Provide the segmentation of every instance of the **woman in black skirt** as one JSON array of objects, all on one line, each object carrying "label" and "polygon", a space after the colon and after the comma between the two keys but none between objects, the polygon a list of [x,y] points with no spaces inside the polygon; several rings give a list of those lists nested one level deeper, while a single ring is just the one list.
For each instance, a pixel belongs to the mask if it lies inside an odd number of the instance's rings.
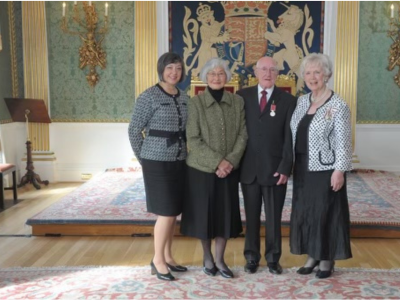
[{"label": "woman in black skirt", "polygon": [[137,98],[129,128],[129,136],[133,151],[142,166],[146,195],[147,211],[157,215],[157,220],[154,229],[154,240],[155,254],[151,264],[152,275],[157,274],[158,279],[171,281],[175,279],[169,271],[182,272],[187,271],[187,268],[177,264],[172,256],[171,249],[177,216],[181,214],[184,191],[186,171],[185,159],[187,154],[185,130],[187,117],[187,102],[189,97],[175,86],[184,79],[185,70],[182,58],[177,54],[169,52],[164,54],[159,58],[157,68],[160,82],[146,90]]},{"label": "woman in black skirt", "polygon": [[352,258],[350,243],[350,220],[346,181],[346,171],[352,170],[352,150],[351,117],[349,108],[342,98],[327,87],[327,83],[332,74],[332,65],[327,55],[313,53],[303,59],[300,69],[303,78],[311,93],[301,96],[298,100],[297,106],[293,114],[291,122],[295,160],[293,179],[293,192],[292,209],[290,225],[290,249],[293,254],[308,254],[308,258],[304,266],[296,272],[303,275],[311,274],[314,268],[318,266],[316,278],[326,278],[332,275],[335,260]]},{"label": "woman in black skirt", "polygon": [[[245,149],[247,138],[244,115],[244,102],[241,97],[224,90],[224,85],[231,79],[231,73],[223,59],[213,58],[206,63],[202,69],[200,75],[201,80],[208,85],[204,92],[190,99],[188,106],[188,121],[187,128],[188,154],[187,160],[188,172],[187,196],[185,200],[182,214],[181,229],[182,234],[200,239],[203,247],[203,270],[207,275],[214,276],[219,271],[222,276],[226,278],[235,277],[225,263],[224,256],[227,240],[238,236],[242,230],[239,202],[238,184],[239,180],[238,166]],[[211,249],[211,242],[215,237],[215,262]]]}]

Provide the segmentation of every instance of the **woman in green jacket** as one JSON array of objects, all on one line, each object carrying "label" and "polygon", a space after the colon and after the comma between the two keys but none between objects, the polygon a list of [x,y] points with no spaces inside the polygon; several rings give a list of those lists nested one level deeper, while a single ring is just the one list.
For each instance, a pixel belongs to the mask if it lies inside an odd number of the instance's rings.
[{"label": "woman in green jacket", "polygon": [[[224,256],[227,239],[237,237],[242,231],[240,212],[238,187],[239,179],[238,167],[246,146],[247,134],[245,123],[244,102],[241,97],[224,90],[224,85],[231,80],[231,73],[225,61],[218,58],[213,58],[204,65],[200,74],[200,79],[208,85],[204,92],[190,99],[188,103],[188,118],[186,130],[187,138],[188,154],[186,162],[188,166],[187,191],[182,214],[181,227],[182,234],[200,239],[203,247],[203,271],[210,276],[215,276],[218,271],[223,277],[230,278],[235,276],[225,263]],[[215,262],[211,249],[211,240],[215,238]]]}]

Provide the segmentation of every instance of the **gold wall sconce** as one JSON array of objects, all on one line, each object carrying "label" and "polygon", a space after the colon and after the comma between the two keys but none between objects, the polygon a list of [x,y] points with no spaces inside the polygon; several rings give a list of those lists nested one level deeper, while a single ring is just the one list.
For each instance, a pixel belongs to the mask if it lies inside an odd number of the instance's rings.
[{"label": "gold wall sconce", "polygon": [[84,20],[80,15],[79,7],[77,1],[74,0],[72,21],[76,23],[81,30],[71,31],[68,27],[68,23],[66,9],[66,4],[64,1],[62,7],[62,18],[61,29],[66,33],[73,35],[78,35],[82,41],[82,45],[79,49],[79,68],[83,69],[88,66],[89,71],[86,75],[86,79],[93,89],[100,79],[96,69],[97,65],[102,69],[106,69],[106,53],[102,47],[102,43],[108,30],[108,2],[105,3],[104,18],[103,27],[97,29],[98,21],[98,17],[96,10],[95,3],[91,1],[82,1],[82,6],[84,14]]},{"label": "gold wall sconce", "polygon": [[400,88],[400,2],[398,1],[392,3],[390,7],[390,26],[388,32],[388,36],[392,38],[393,42],[389,50],[389,61],[388,70],[391,71],[397,66],[399,67],[398,73],[394,76],[394,80]]}]

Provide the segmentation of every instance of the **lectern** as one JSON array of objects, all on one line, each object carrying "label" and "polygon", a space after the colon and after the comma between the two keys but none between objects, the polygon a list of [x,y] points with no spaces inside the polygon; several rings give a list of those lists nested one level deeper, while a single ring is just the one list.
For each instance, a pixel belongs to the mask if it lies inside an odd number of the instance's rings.
[{"label": "lectern", "polygon": [[31,142],[29,136],[29,130],[28,126],[29,122],[46,123],[51,123],[44,101],[39,99],[11,98],[5,98],[5,101],[11,116],[12,120],[15,122],[26,122],[27,138],[26,144],[27,154],[27,164],[26,168],[27,172],[21,179],[21,181],[18,187],[24,186],[25,184],[30,183],[37,189],[41,188],[40,184],[48,185],[49,181],[46,180],[42,181],[39,175],[34,172],[34,168],[32,158],[32,153]]}]

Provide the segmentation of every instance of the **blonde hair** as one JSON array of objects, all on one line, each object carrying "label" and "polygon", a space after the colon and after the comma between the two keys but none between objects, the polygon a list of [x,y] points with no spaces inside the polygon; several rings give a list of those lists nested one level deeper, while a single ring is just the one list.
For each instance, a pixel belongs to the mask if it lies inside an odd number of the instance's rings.
[{"label": "blonde hair", "polygon": [[327,80],[331,77],[333,72],[332,69],[332,63],[330,59],[326,54],[318,53],[312,53],[303,58],[303,59],[300,66],[300,74],[303,79],[304,79],[304,74],[305,70],[308,65],[314,65],[321,66],[323,70],[324,74],[325,77],[326,75]]}]

